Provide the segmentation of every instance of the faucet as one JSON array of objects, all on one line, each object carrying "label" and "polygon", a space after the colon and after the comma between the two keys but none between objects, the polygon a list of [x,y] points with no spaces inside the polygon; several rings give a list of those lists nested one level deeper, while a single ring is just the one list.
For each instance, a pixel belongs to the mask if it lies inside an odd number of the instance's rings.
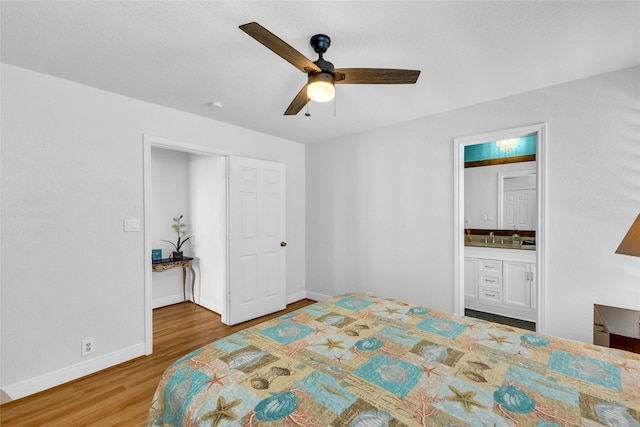
[{"label": "faucet", "polygon": [[495,237],[494,232],[490,232],[489,237],[491,237],[492,241],[492,244],[495,244]]}]

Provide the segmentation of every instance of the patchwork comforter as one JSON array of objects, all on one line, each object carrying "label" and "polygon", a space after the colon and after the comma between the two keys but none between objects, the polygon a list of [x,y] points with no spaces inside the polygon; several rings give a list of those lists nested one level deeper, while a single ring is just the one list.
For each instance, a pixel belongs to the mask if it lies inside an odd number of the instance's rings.
[{"label": "patchwork comforter", "polygon": [[561,426],[584,425],[640,426],[640,355],[553,337],[392,300],[352,294],[338,296],[244,330],[203,347],[177,361],[166,370],[158,387],[148,415],[147,426],[392,426],[457,425],[491,426],[514,425]]}]

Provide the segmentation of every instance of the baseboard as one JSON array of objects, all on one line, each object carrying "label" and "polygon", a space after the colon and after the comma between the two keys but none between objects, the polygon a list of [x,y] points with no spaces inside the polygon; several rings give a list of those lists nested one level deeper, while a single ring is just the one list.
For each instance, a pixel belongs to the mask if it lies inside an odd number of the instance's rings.
[{"label": "baseboard", "polygon": [[198,298],[197,300],[197,304],[215,313],[220,314],[224,309],[225,308],[221,306],[222,302],[223,301],[215,301],[210,299],[204,298]]},{"label": "baseboard", "polygon": [[286,298],[286,304],[290,304],[301,300],[306,298],[306,294],[304,290],[302,290],[293,294],[287,295]]},{"label": "baseboard", "polygon": [[3,404],[12,401],[12,400],[8,394],[3,390],[0,389],[0,404]]},{"label": "baseboard", "polygon": [[332,297],[330,295],[326,295],[307,290],[305,293],[306,294],[306,298],[316,301],[323,301]]},{"label": "baseboard", "polygon": [[14,384],[3,387],[3,399],[5,393],[8,397],[10,401],[22,398],[48,389],[122,363],[145,354],[145,343],[140,343],[130,347],[111,353],[74,365],[37,377]]},{"label": "baseboard", "polygon": [[152,309],[158,308],[166,306],[184,302],[183,295],[181,294],[171,295],[165,297],[154,299],[152,301]]},{"label": "baseboard", "polygon": [[[307,298],[317,301],[328,299],[329,297],[322,294],[302,290],[286,296],[286,304],[290,304],[301,300]],[[153,309],[184,302],[181,295],[173,295],[152,300],[152,307]],[[223,308],[216,309],[212,308],[218,304],[213,301],[202,299],[197,301],[198,304],[208,309],[217,313],[221,312]]]}]

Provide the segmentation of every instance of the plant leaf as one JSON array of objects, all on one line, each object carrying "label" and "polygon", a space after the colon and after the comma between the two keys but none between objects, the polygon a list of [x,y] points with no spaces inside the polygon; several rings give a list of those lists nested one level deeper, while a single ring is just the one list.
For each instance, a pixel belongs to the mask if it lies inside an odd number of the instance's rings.
[{"label": "plant leaf", "polygon": [[171,242],[173,241],[166,240],[162,240],[162,241],[170,243],[175,249],[176,247],[176,251],[179,251],[175,244],[176,243]]}]

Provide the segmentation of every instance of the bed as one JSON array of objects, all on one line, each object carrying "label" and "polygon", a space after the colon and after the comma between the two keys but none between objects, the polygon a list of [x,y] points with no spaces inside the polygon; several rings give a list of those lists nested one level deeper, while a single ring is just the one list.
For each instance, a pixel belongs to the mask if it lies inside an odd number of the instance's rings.
[{"label": "bed", "polygon": [[206,345],[172,364],[165,372],[159,384],[148,414],[146,426],[378,426],[467,425],[490,426],[514,425],[561,426],[585,425],[640,426],[640,355],[554,337],[393,300],[356,294],[334,297],[260,324]]}]

